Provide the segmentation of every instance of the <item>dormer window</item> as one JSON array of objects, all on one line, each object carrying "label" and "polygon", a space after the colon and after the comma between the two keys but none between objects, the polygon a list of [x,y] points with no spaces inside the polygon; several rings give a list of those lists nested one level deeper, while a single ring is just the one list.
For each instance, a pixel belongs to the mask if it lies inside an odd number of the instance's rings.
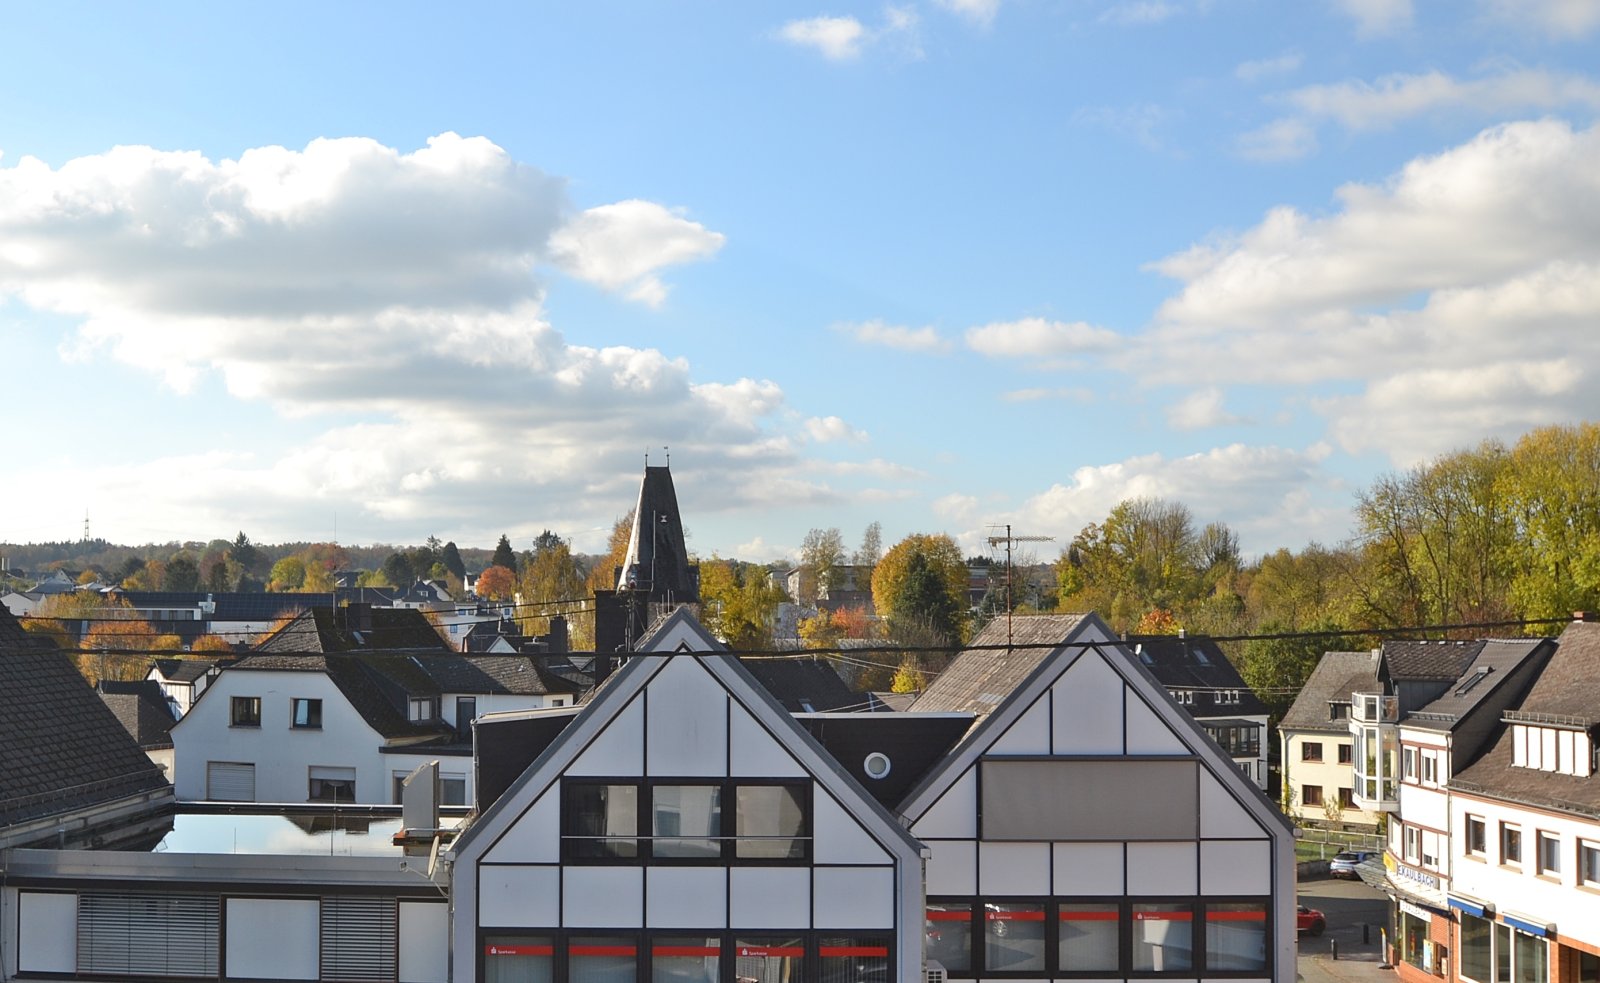
[{"label": "dormer window", "polygon": [[437,719],[439,714],[438,709],[438,701],[434,698],[410,698],[408,719],[413,722],[429,722]]}]

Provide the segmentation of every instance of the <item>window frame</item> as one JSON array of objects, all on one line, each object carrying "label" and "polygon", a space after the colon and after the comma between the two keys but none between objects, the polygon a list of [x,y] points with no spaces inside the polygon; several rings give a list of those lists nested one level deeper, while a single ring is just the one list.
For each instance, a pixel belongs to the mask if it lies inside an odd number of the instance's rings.
[{"label": "window frame", "polygon": [[[1520,868],[1523,866],[1522,831],[1519,824],[1502,821],[1499,824],[1499,863],[1503,866]],[[1514,843],[1516,857],[1511,857],[1511,851],[1507,847]]]},{"label": "window frame", "polygon": [[[1552,831],[1538,828],[1535,832],[1535,847],[1534,868],[1537,876],[1559,880],[1562,868],[1561,864],[1562,852],[1560,835]],[[1548,844],[1551,847],[1548,858],[1545,851]],[[1547,865],[1547,860],[1554,862]]]},{"label": "window frame", "polygon": [[[561,778],[561,855],[563,864],[618,866],[810,866],[814,853],[815,809],[812,779],[744,778],[725,778],[694,776],[624,777],[583,776]],[[654,790],[660,787],[710,787],[720,789],[717,832],[711,837],[692,836],[667,838],[715,839],[721,847],[715,856],[653,856]],[[572,791],[587,786],[623,786],[635,788],[636,806],[635,834],[607,838],[634,841],[634,857],[589,857],[577,855],[574,848],[575,804]],[[800,804],[802,830],[795,836],[784,838],[801,844],[795,856],[779,857],[739,856],[739,842],[756,840],[754,836],[739,837],[737,801],[741,787],[775,787],[793,789]]]},{"label": "window frame", "polygon": [[1466,856],[1484,860],[1487,856],[1487,821],[1485,817],[1473,814],[1466,814],[1466,828],[1463,851]]},{"label": "window frame", "polygon": [[[230,727],[260,729],[262,722],[262,701],[260,696],[243,696],[237,695],[230,697]],[[240,714],[243,707],[247,712]]]},{"label": "window frame", "polygon": [[1353,744],[1348,742],[1336,744],[1336,763],[1342,765],[1353,765],[1354,761]]},{"label": "window frame", "polygon": [[[290,729],[295,730],[322,730],[322,717],[323,700],[319,698],[295,697],[291,700]],[[307,709],[307,722],[303,724],[299,722],[301,715],[300,710],[303,704]]]},{"label": "window frame", "polygon": [[1300,748],[1300,760],[1304,763],[1320,763],[1324,762],[1323,749],[1323,741],[1302,741]]},{"label": "window frame", "polygon": [[1579,837],[1576,843],[1577,862],[1576,867],[1577,883],[1579,887],[1594,890],[1600,890],[1600,842]]},{"label": "window frame", "polygon": [[800,969],[793,983],[809,983],[822,979],[824,959],[878,958],[878,954],[846,953],[825,954],[824,949],[841,947],[824,943],[846,942],[849,949],[862,948],[882,949],[886,980],[898,979],[898,948],[893,930],[835,929],[766,929],[692,928],[618,929],[565,928],[531,929],[480,927],[475,932],[474,960],[479,980],[489,979],[490,945],[543,950],[524,954],[549,957],[552,980],[572,979],[572,947],[578,939],[609,938],[626,941],[633,946],[634,973],[630,979],[647,983],[654,979],[656,948],[696,939],[716,942],[719,981],[735,977],[738,943],[769,939],[795,939],[801,944]]},{"label": "window frame", "polygon": [[1302,785],[1302,805],[1306,807],[1312,807],[1323,808],[1325,801],[1325,788],[1320,785]]}]

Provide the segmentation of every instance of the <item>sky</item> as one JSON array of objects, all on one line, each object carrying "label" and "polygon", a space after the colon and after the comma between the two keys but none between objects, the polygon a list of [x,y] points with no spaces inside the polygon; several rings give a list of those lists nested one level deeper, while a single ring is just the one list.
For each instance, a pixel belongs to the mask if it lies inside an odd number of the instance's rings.
[{"label": "sky", "polygon": [[1008,523],[1045,560],[1125,497],[1164,497],[1237,531],[1246,555],[1347,539],[1356,496],[1378,476],[1538,426],[1600,419],[1600,0],[916,0],[888,3],[6,4],[0,47],[0,366],[10,410],[0,474],[0,543],[101,537],[120,544],[225,539],[491,546],[503,532],[521,549],[546,528],[595,553],[635,499],[643,465],[670,463],[693,551],[761,562],[792,558],[808,529],[838,527],[851,547],[876,520],[888,545],[913,532],[946,532],[975,554]]}]

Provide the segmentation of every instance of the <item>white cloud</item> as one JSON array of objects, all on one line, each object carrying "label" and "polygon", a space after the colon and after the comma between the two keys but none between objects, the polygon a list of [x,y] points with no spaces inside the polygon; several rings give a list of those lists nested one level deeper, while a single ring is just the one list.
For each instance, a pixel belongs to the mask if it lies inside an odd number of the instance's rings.
[{"label": "white cloud", "polygon": [[936,0],[938,6],[967,19],[975,24],[985,27],[992,25],[1001,5],[1000,0]]},{"label": "white cloud", "polygon": [[853,17],[818,16],[813,18],[790,21],[779,29],[779,37],[797,46],[813,48],[830,60],[849,60],[860,56],[864,42],[869,40],[868,32],[861,22]]},{"label": "white cloud", "polygon": [[955,524],[969,525],[979,518],[980,502],[975,496],[953,493],[940,497],[929,504],[935,515],[948,522]]},{"label": "white cloud", "polygon": [[869,439],[866,432],[853,427],[838,416],[813,417],[806,420],[804,425],[807,433],[814,442],[821,443],[843,442],[862,443]]},{"label": "white cloud", "polygon": [[1273,121],[1260,128],[1241,135],[1237,142],[1237,149],[1241,157],[1267,163],[1273,163],[1300,159],[1314,152],[1317,148],[1318,142],[1314,128],[1303,119],[1287,117]]},{"label": "white cloud", "polygon": [[1266,78],[1292,73],[1300,68],[1303,62],[1303,56],[1298,51],[1290,51],[1273,57],[1243,62],[1236,66],[1234,73],[1236,78],[1248,82],[1254,82]]},{"label": "white cloud", "polygon": [[1334,4],[1344,13],[1356,21],[1359,35],[1369,37],[1390,34],[1410,26],[1413,18],[1413,0],[1334,0]]},{"label": "white cloud", "polygon": [[1010,322],[998,322],[968,329],[965,334],[966,345],[972,350],[989,357],[1018,357],[1064,355],[1108,350],[1118,345],[1119,337],[1115,332],[1082,322],[1062,322],[1033,317]]},{"label": "white cloud", "polygon": [[1094,392],[1088,389],[1067,387],[1059,388],[1036,387],[1013,390],[1002,394],[1001,400],[1014,403],[1048,400],[1062,400],[1080,403],[1088,403],[1094,401]]},{"label": "white cloud", "polygon": [[658,307],[665,298],[666,288],[655,274],[660,268],[710,257],[722,247],[725,237],[654,202],[630,200],[588,209],[551,234],[550,247],[555,262],[568,273],[611,290],[624,290],[629,297]]},{"label": "white cloud", "polygon": [[918,328],[887,324],[881,320],[876,319],[865,322],[838,324],[833,329],[849,335],[862,344],[886,347],[909,352],[942,353],[950,351],[953,344],[930,326]]},{"label": "white cloud", "polygon": [[1190,384],[1197,376],[1218,385],[1241,381],[1300,386],[1339,384],[1348,394],[1312,404],[1331,420],[1331,434],[1345,448],[1380,449],[1396,462],[1408,462],[1453,446],[1472,445],[1488,433],[1513,436],[1528,425],[1600,416],[1600,229],[1600,127],[1580,130],[1549,120],[1496,126],[1457,148],[1412,161],[1383,184],[1351,184],[1338,190],[1338,210],[1322,217],[1278,207],[1253,229],[1170,256],[1155,267],[1182,282],[1181,290],[1160,308],[1153,329],[1113,355],[1112,363],[1157,383]]},{"label": "white cloud", "polygon": [[1249,422],[1244,418],[1227,412],[1224,405],[1224,394],[1220,388],[1212,387],[1193,392],[1168,408],[1166,415],[1169,425],[1183,432]]},{"label": "white cloud", "polygon": [[[365,139],[316,140],[301,151],[267,146],[218,162],[196,154],[125,146],[53,167],[27,157],[0,172],[0,296],[75,323],[62,349],[65,358],[115,358],[183,389],[214,373],[235,398],[298,421],[299,443],[282,443],[269,426],[240,454],[97,466],[93,483],[103,516],[138,505],[123,527],[160,542],[252,517],[257,538],[304,538],[303,515],[339,513],[347,537],[366,524],[387,538],[449,528],[466,543],[526,532],[505,517],[527,515],[530,499],[549,505],[529,525],[560,522],[568,529],[608,528],[615,502],[630,501],[641,449],[671,445],[681,491],[706,474],[738,472],[739,481],[706,481],[697,498],[708,511],[838,499],[831,487],[797,478],[806,428],[783,408],[784,393],[773,381],[696,381],[686,360],[652,349],[571,345],[546,319],[540,271],[558,265],[609,288],[635,293],[661,290],[659,269],[714,253],[722,238],[652,202],[628,201],[575,214],[562,182],[515,160],[487,140],[445,134],[408,154]],[[52,462],[53,484],[74,473],[71,462]],[[371,525],[380,519],[417,525]]]},{"label": "white cloud", "polygon": [[1600,4],[1592,0],[1485,0],[1485,4],[1491,15],[1521,29],[1533,25],[1553,38],[1580,38],[1586,36],[1600,26]]},{"label": "white cloud", "polygon": [[1462,80],[1438,71],[1416,74],[1397,73],[1379,78],[1376,82],[1354,81],[1303,87],[1281,98],[1307,116],[1333,118],[1348,128],[1358,130],[1388,127],[1401,121],[1446,110],[1492,115],[1527,109],[1548,110],[1572,105],[1600,110],[1600,84],[1584,76],[1555,73],[1538,69],[1515,69],[1475,79]]}]

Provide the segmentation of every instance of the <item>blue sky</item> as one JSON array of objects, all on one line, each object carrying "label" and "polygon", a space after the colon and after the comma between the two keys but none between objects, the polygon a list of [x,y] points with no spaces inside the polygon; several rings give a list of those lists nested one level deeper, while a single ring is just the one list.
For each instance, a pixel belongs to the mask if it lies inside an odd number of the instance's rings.
[{"label": "blue sky", "polygon": [[12,6],[0,53],[0,331],[11,412],[0,542],[74,538],[89,514],[95,534],[130,543],[249,534],[259,541],[419,542],[429,535],[487,547],[504,531],[523,547],[548,526],[592,552],[633,498],[645,452],[668,446],[693,549],[761,561],[789,555],[810,527],[952,533],[975,553],[994,524],[1065,541],[1125,496],[1162,495],[1236,528],[1249,554],[1346,537],[1354,495],[1380,473],[1544,424],[1600,418],[1600,93],[1597,0],[927,0],[894,4],[421,4]]}]

